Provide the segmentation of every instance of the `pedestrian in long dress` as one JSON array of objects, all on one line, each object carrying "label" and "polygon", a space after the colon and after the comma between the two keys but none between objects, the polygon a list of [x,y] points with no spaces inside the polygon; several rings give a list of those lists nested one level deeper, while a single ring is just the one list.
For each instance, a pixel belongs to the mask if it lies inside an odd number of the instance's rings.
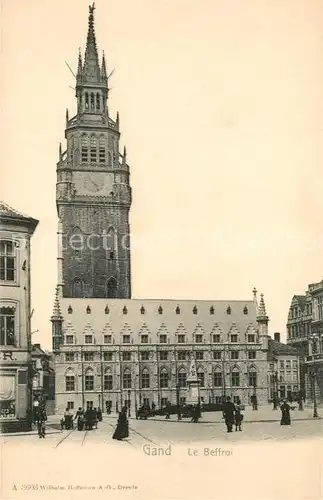
[{"label": "pedestrian in long dress", "polygon": [[281,404],[281,409],[282,415],[280,424],[283,425],[291,425],[290,409],[290,405],[288,404],[286,400],[284,400],[282,406]]},{"label": "pedestrian in long dress", "polygon": [[223,411],[223,415],[227,429],[227,432],[232,432],[232,428],[234,424],[235,420],[235,405],[231,402],[231,398],[227,397],[226,403],[224,404]]},{"label": "pedestrian in long dress", "polygon": [[242,422],[244,417],[242,413],[241,403],[236,405],[235,418],[235,431],[242,431],[241,426]]},{"label": "pedestrian in long dress", "polygon": [[82,431],[84,426],[84,412],[82,408],[80,406],[78,410],[76,413],[74,420],[77,419],[77,425],[78,431]]},{"label": "pedestrian in long dress", "polygon": [[121,440],[128,437],[129,435],[129,425],[127,417],[127,407],[124,406],[119,414],[117,426],[113,435],[112,438],[117,440]]}]

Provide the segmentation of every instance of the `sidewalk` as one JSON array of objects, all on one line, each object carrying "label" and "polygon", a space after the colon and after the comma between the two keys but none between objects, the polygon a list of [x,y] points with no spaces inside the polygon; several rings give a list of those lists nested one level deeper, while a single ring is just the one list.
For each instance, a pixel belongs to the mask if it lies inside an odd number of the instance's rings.
[{"label": "sidewalk", "polygon": [[[254,410],[250,407],[247,407],[245,411],[243,411],[244,419],[244,423],[259,423],[280,422],[281,417],[281,413],[280,409],[274,410],[272,406],[267,405],[258,408],[258,410]],[[292,421],[323,420],[323,406],[318,407],[318,418],[313,418],[313,407],[305,407],[303,411],[296,409],[290,412]],[[200,421],[202,423],[222,424],[223,422],[222,411],[216,412],[203,412]],[[176,414],[171,416],[170,419],[165,420],[165,416],[158,416],[149,418],[149,420],[171,422],[178,422]],[[178,421],[185,423],[190,422],[190,419],[185,419]]]},{"label": "sidewalk", "polygon": [[[38,435],[38,430],[35,428],[32,429],[34,430],[21,432],[11,433],[0,433],[0,438],[10,437],[17,436],[17,437]],[[51,424],[47,424],[46,429],[46,435],[55,434],[60,433],[61,431],[51,426]]]}]

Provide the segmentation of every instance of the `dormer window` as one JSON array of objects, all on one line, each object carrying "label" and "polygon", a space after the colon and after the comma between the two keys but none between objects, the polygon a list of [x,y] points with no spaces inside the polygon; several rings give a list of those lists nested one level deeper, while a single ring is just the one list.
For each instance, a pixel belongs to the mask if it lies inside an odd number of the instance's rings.
[{"label": "dormer window", "polygon": [[69,305],[68,310],[68,314],[72,314],[73,310],[71,306],[72,305]]},{"label": "dormer window", "polygon": [[110,311],[109,310],[108,304],[105,308],[105,314],[109,314]]},{"label": "dormer window", "polygon": [[244,315],[247,315],[248,313],[248,308],[246,305],[243,310]]},{"label": "dormer window", "polygon": [[143,305],[140,310],[141,314],[145,314],[145,309]]},{"label": "dormer window", "polygon": [[215,311],[213,306],[211,306],[210,309],[210,315],[214,315],[214,313]]},{"label": "dormer window", "polygon": [[123,309],[123,314],[126,315],[128,311],[126,306],[124,306]]},{"label": "dormer window", "polygon": [[180,309],[178,305],[175,310],[176,314],[180,314]]},{"label": "dormer window", "polygon": [[228,315],[231,315],[231,308],[232,307],[228,306],[226,311]]},{"label": "dormer window", "polygon": [[163,314],[163,309],[161,305],[160,305],[158,309],[158,313],[161,314]]},{"label": "dormer window", "polygon": [[193,314],[195,314],[196,315],[198,311],[196,305],[193,307]]},{"label": "dormer window", "polygon": [[89,314],[91,314],[91,309],[89,305],[88,305],[86,309],[86,313]]},{"label": "dormer window", "polygon": [[93,336],[91,335],[85,335],[85,344],[92,344],[93,342]]}]

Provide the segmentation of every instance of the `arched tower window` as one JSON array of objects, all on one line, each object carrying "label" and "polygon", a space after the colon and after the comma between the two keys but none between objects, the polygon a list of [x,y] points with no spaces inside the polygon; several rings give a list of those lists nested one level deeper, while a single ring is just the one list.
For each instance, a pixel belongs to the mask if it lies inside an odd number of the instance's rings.
[{"label": "arched tower window", "polygon": [[117,284],[116,279],[112,277],[112,278],[109,279],[107,285],[107,298],[117,298]]},{"label": "arched tower window", "polygon": [[110,227],[107,234],[107,248],[106,248],[108,255],[108,259],[110,260],[114,260],[116,257],[116,236],[114,228]]},{"label": "arched tower window", "polygon": [[75,144],[74,137],[71,137],[70,144],[70,161],[73,165],[74,155],[74,146]]},{"label": "arched tower window", "polygon": [[84,163],[88,162],[88,149],[89,145],[88,142],[88,138],[86,134],[83,134],[81,138],[81,157],[82,163]]},{"label": "arched tower window", "polygon": [[88,93],[85,93],[85,110],[88,110],[89,108],[89,97]]},{"label": "arched tower window", "polygon": [[91,93],[91,110],[94,110],[95,108],[94,97],[94,93]]},{"label": "arched tower window", "polygon": [[97,159],[97,140],[95,136],[93,134],[91,137],[91,142],[90,147],[91,145],[90,154],[90,159],[91,163],[96,163]]},{"label": "arched tower window", "polygon": [[83,298],[84,296],[84,284],[82,280],[78,278],[75,278],[72,285],[72,296],[75,298]]},{"label": "arched tower window", "polygon": [[168,388],[169,382],[169,376],[168,372],[166,368],[162,368],[160,371],[159,378],[159,384],[161,389],[164,388]]},{"label": "arched tower window", "polygon": [[110,151],[108,151],[108,167],[111,167],[112,165],[112,156]]},{"label": "arched tower window", "polygon": [[150,376],[149,372],[147,368],[145,368],[142,370],[141,377],[141,387],[142,389],[146,389],[150,388]]},{"label": "arched tower window", "polygon": [[105,137],[102,135],[101,134],[99,141],[99,163],[105,163]]},{"label": "arched tower window", "polygon": [[98,92],[96,95],[96,109],[99,110],[100,108],[100,95]]}]

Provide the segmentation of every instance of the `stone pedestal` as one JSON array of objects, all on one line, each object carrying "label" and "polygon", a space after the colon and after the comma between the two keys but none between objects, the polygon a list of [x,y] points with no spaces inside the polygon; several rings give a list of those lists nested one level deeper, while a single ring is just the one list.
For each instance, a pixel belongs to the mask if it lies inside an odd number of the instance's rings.
[{"label": "stone pedestal", "polygon": [[197,375],[196,365],[194,357],[192,355],[189,373],[189,375],[186,381],[187,383],[187,389],[186,404],[190,405],[194,405],[198,403],[200,395],[199,394],[199,389],[200,383],[199,379]]}]

